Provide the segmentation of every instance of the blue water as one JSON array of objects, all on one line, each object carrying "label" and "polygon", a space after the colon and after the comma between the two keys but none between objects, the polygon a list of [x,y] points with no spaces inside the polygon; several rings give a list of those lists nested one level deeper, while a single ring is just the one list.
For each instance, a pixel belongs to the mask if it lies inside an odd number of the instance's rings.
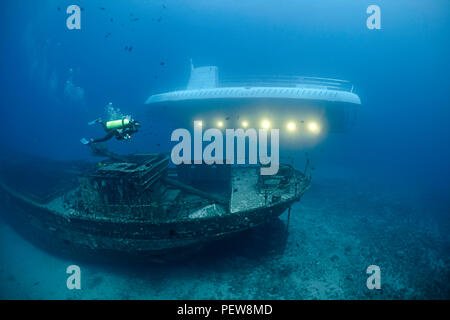
[{"label": "blue water", "polygon": [[[41,299],[138,298],[229,298],[332,299],[449,298],[450,208],[450,95],[450,41],[450,3],[444,0],[356,1],[142,1],[20,0],[0,3],[1,52],[0,69],[0,133],[2,150],[13,150],[56,159],[93,159],[88,148],[79,142],[79,138],[104,135],[100,127],[87,126],[87,122],[104,115],[108,101],[143,122],[142,130],[128,143],[109,141],[108,146],[117,153],[168,151],[172,122],[185,115],[171,112],[153,113],[144,103],[148,96],[183,86],[189,78],[191,58],[196,66],[218,65],[222,76],[271,75],[304,75],[351,80],[363,103],[356,127],[347,134],[329,134],[318,143],[286,151],[301,165],[307,150],[316,168],[311,189],[293,209],[288,238],[283,240],[278,236],[285,228],[267,227],[272,239],[265,239],[266,230],[256,230],[241,238],[218,244],[227,253],[216,255],[214,248],[180,266],[142,268],[117,266],[85,265],[85,285],[81,291],[69,291],[65,286],[65,267],[72,262],[38,249],[21,238],[6,224],[1,223],[0,264],[0,297]],[[379,264],[383,273],[382,292],[366,289],[366,267],[371,264]],[[73,3],[83,8],[81,30],[67,30],[65,9]],[[368,30],[366,9],[372,3],[381,7],[381,30]],[[278,222],[287,221],[284,214]]]}]

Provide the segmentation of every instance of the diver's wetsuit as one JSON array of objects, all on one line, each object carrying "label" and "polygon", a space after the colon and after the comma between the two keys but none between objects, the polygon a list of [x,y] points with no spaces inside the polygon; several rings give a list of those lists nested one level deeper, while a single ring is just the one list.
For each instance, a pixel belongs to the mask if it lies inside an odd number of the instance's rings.
[{"label": "diver's wetsuit", "polygon": [[113,129],[108,129],[106,123],[102,122],[103,121],[98,121],[103,127],[107,133],[107,135],[102,138],[93,139],[89,142],[94,143],[104,142],[108,140],[109,140],[115,136],[117,140],[126,140],[131,138],[131,134],[133,134],[137,132],[140,125],[137,121],[132,120],[127,124],[122,127],[123,128]]},{"label": "diver's wetsuit", "polygon": [[101,138],[93,139],[90,141],[93,143],[97,143],[106,141],[112,138],[115,134],[115,132],[118,130],[116,130],[112,131],[108,132],[108,133],[105,137]]}]

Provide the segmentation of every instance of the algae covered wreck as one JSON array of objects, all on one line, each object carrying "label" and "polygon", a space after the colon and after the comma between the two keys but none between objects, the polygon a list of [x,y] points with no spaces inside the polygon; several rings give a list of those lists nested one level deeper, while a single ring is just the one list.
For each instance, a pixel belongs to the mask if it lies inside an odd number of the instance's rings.
[{"label": "algae covered wreck", "polygon": [[[132,154],[123,156],[107,153],[108,159],[97,164],[82,162],[61,162],[27,157],[11,162],[8,157],[1,158],[0,181],[0,198],[9,213],[4,216],[20,232],[33,240],[69,255],[78,254],[99,257],[133,256],[149,258],[155,260],[164,260],[200,248],[209,242],[241,232],[262,224],[280,215],[302,196],[310,186],[310,174],[296,170],[292,165],[281,165],[278,174],[271,176],[259,175],[259,166],[233,166],[181,165],[174,168],[170,167],[168,155],[163,153],[151,154]],[[99,152],[105,155],[105,150]]]}]

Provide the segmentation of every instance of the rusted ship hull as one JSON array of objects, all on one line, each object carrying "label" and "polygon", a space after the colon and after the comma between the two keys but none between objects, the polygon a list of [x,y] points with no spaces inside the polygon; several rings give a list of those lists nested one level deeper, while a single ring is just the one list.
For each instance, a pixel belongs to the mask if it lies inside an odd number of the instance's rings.
[{"label": "rusted ship hull", "polygon": [[[245,172],[256,181],[251,169],[236,169],[231,183],[232,191],[227,203],[215,203],[214,198],[205,200],[200,196],[193,196],[204,202],[198,207],[174,218],[169,218],[175,208],[186,201],[193,201],[189,189],[181,191],[172,186],[178,192],[177,203],[171,210],[162,212],[162,216],[167,215],[167,219],[156,218],[153,206],[140,206],[138,211],[130,210],[130,206],[104,205],[119,209],[113,211],[109,209],[102,213],[83,212],[80,206],[76,207],[78,211],[63,206],[55,210],[55,205],[42,204],[0,181],[0,202],[2,206],[1,212],[5,219],[20,233],[33,242],[64,256],[93,258],[101,260],[117,259],[124,256],[157,261],[168,261],[196,251],[208,243],[255,227],[270,221],[280,215],[304,194],[310,183],[305,178],[299,186],[289,186],[290,194],[269,198],[262,192],[258,199],[254,197],[246,206],[240,205],[248,192],[246,188]],[[166,182],[157,182],[161,184],[154,189],[164,189],[169,187]],[[64,202],[65,196],[56,197],[52,202]],[[240,196],[240,187],[244,194]],[[66,192],[73,199],[73,194]],[[303,176],[296,171],[299,177]]]},{"label": "rusted ship hull", "polygon": [[8,192],[0,192],[0,202],[4,205],[1,211],[4,219],[10,224],[22,235],[35,244],[68,257],[74,256],[91,258],[112,259],[127,256],[155,260],[169,260],[192,252],[201,249],[203,245],[238,232],[244,231],[270,221],[283,213],[292,203],[287,203],[281,206],[277,206],[268,211],[254,210],[238,217],[229,216],[220,218],[212,218],[208,221],[172,224],[154,224],[146,221],[129,223],[124,223],[108,221],[94,221],[76,218],[68,220],[47,209],[32,204]]}]

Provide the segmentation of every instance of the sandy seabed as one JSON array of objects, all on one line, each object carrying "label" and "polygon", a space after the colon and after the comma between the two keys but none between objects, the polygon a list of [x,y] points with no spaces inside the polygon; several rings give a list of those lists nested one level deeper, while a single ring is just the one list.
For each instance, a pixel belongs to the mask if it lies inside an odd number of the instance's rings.
[{"label": "sandy seabed", "polygon": [[[67,260],[42,251],[23,239],[4,223],[0,221],[0,298],[5,299],[450,299],[450,241],[449,214],[444,207],[421,201],[412,193],[381,182],[377,183],[350,178],[322,176],[315,179],[311,188],[301,201],[293,206],[288,228],[286,228],[287,214],[268,224],[232,238],[214,243],[195,256],[176,263],[161,265],[101,265]],[[82,273],[82,290],[68,290],[66,286],[66,267],[73,264],[79,265]],[[370,265],[378,265],[381,269],[381,290],[368,290],[366,268]]]}]

